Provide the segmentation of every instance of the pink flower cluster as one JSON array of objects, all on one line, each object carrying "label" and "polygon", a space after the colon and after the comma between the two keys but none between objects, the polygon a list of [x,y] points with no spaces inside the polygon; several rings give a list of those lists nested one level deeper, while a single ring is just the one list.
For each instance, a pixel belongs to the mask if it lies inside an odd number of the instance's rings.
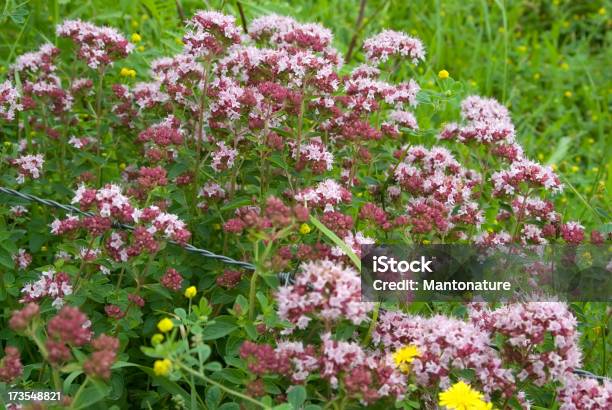
[{"label": "pink flower cluster", "polygon": [[[518,380],[530,379],[537,385],[542,385],[551,380],[562,380],[576,368],[581,366],[581,351],[578,345],[577,320],[565,304],[554,302],[541,302],[539,303],[524,303],[508,304],[490,312],[481,309],[475,310],[478,324],[482,330],[492,335],[502,335],[505,339],[505,349],[502,353],[507,363],[515,362],[522,370],[517,375]],[[542,347],[547,337],[552,339],[553,349],[549,350]]]},{"label": "pink flower cluster", "polygon": [[10,121],[14,120],[16,113],[23,110],[23,106],[20,102],[21,95],[17,88],[13,86],[9,80],[7,80],[0,84],[0,118]]},{"label": "pink flower cluster", "polygon": [[19,249],[17,253],[12,257],[17,269],[21,270],[25,270],[31,264],[32,260],[32,255],[31,255],[24,249]]},{"label": "pink flower cluster", "polygon": [[381,314],[372,338],[375,344],[380,344],[388,351],[395,351],[406,345],[415,345],[420,353],[411,364],[411,370],[418,384],[430,388],[447,388],[451,383],[451,370],[473,369],[476,377],[484,392],[488,394],[499,392],[509,398],[515,392],[515,378],[509,369],[505,369],[501,359],[491,346],[492,340],[487,333],[482,331],[476,326],[460,320],[439,315],[427,318],[389,311]]},{"label": "pink flower cluster", "polygon": [[111,376],[111,368],[117,358],[117,354],[119,347],[119,340],[114,337],[103,334],[91,341],[91,345],[94,351],[88,359],[83,363],[83,369],[88,376],[100,378],[104,380],[109,380]]},{"label": "pink flower cluster", "polygon": [[[346,318],[356,325],[366,322],[368,318],[367,314],[372,308],[372,304],[361,302],[361,289],[360,280],[357,272],[350,268],[341,266],[340,264],[327,260],[321,261],[304,263],[296,275],[294,284],[279,288],[276,297],[278,304],[278,311],[279,317],[292,323],[299,329],[305,329],[314,318],[328,324],[339,321]],[[293,329],[287,329],[288,334]]]},{"label": "pink flower cluster", "polygon": [[25,178],[28,177],[33,179],[37,179],[41,177],[43,165],[45,161],[42,154],[38,154],[36,155],[25,155],[15,159],[11,160],[11,164],[16,167],[18,172],[17,181],[18,183],[22,184],[25,182]]},{"label": "pink flower cluster", "polygon": [[116,29],[108,27],[99,27],[87,22],[76,20],[67,20],[60,24],[56,28],[56,34],[60,37],[64,37],[71,38],[74,43],[78,46],[78,57],[86,62],[90,68],[95,69],[109,65],[114,61],[121,58],[125,58],[135,48]]},{"label": "pink flower cluster", "polygon": [[234,233],[241,233],[245,230],[249,229],[262,231],[267,230],[282,229],[296,222],[305,222],[308,218],[308,210],[299,204],[292,207],[287,206],[279,199],[275,197],[270,197],[266,200],[265,209],[261,210],[258,206],[247,206],[236,209],[235,217],[226,221],[222,228],[227,232]]},{"label": "pink flower cluster", "polygon": [[368,60],[375,64],[383,63],[393,56],[408,58],[415,64],[424,59],[425,55],[425,50],[423,45],[420,40],[414,38],[409,36],[404,33],[391,30],[386,30],[368,39],[364,43],[364,49]]},{"label": "pink flower cluster", "polygon": [[[107,184],[105,187],[97,190],[88,188],[83,185],[78,188],[72,201],[73,204],[79,204],[82,210],[96,210],[96,215],[79,218],[74,216],[69,216],[62,220],[55,220],[51,225],[51,233],[58,235],[68,234],[84,227],[91,236],[100,236],[111,230],[105,242],[107,254],[117,261],[125,261],[144,252],[155,253],[159,248],[159,240],[172,240],[184,245],[190,239],[191,234],[186,225],[177,215],[164,212],[157,206],[153,205],[143,209],[136,208],[131,205],[129,198],[122,193],[122,189],[118,185]],[[125,231],[111,231],[114,223],[123,223],[136,224],[132,233],[128,235]],[[161,180],[156,177],[152,181],[158,184]],[[151,178],[148,173],[141,178]],[[148,179],[146,183],[150,185]]]},{"label": "pink flower cluster", "polygon": [[181,289],[183,282],[183,278],[181,274],[177,271],[175,269],[169,268],[161,278],[160,283],[165,287],[173,291],[178,291]]},{"label": "pink flower cluster", "polygon": [[54,64],[54,58],[60,54],[60,50],[51,43],[46,43],[40,47],[38,51],[25,53],[19,56],[11,67],[11,70],[20,74],[22,81],[26,79],[28,74],[36,75],[40,74],[44,76],[52,73],[56,71],[56,67]]},{"label": "pink flower cluster", "polygon": [[608,379],[604,380],[602,384],[596,380],[589,378],[584,378],[574,375],[568,375],[565,379],[562,387],[558,389],[557,401],[561,404],[560,410],[580,410],[584,409],[595,410],[604,410],[612,408],[612,383]]},{"label": "pink flower cluster", "polygon": [[58,309],[64,305],[64,297],[72,294],[73,289],[68,274],[64,272],[57,272],[53,269],[50,269],[41,273],[40,278],[36,281],[28,283],[22,288],[21,292],[23,296],[21,302],[24,303],[40,301],[42,298],[47,297],[54,299],[52,305]]},{"label": "pink flower cluster", "polygon": [[17,378],[22,375],[23,371],[23,366],[21,362],[21,356],[18,349],[12,346],[6,346],[4,350],[5,355],[0,362],[0,381],[6,383],[10,383]]},{"label": "pink flower cluster", "polygon": [[351,192],[337,182],[331,179],[326,179],[318,184],[315,188],[307,188],[302,190],[294,195],[295,200],[307,206],[313,206],[323,208],[327,210],[333,210],[335,205],[342,203],[347,203],[351,201],[352,197]]},{"label": "pink flower cluster", "polygon": [[235,24],[235,18],[215,11],[198,11],[187,24],[187,31],[183,38],[183,42],[185,46],[184,52],[195,57],[207,58],[212,56],[221,54],[228,45],[240,43],[240,31]]},{"label": "pink flower cluster", "polygon": [[322,342],[320,347],[305,345],[301,342],[278,341],[276,348],[265,344],[257,344],[247,341],[241,346],[240,355],[247,363],[249,370],[258,376],[277,374],[289,377],[294,384],[304,383],[308,376],[317,372],[336,390],[342,386],[351,398],[355,398],[365,405],[386,397],[401,400],[406,391],[407,383],[405,375],[397,371],[390,354],[384,354],[364,350],[358,343],[333,340],[330,333],[325,333],[321,336]]},{"label": "pink flower cluster", "polygon": [[308,49],[319,52],[326,50],[330,45],[333,39],[332,32],[328,29],[318,24],[309,23],[307,24],[302,24],[289,17],[281,16],[273,14],[257,18],[250,24],[249,35],[254,39],[259,40],[263,40],[282,48],[289,49],[299,48],[304,49]]}]

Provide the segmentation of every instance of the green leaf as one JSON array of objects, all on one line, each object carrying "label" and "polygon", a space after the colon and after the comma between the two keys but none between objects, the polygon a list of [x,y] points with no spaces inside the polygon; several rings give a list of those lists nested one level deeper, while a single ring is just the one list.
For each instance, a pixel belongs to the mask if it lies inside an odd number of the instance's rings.
[{"label": "green leaf", "polygon": [[546,163],[547,166],[552,164],[559,163],[566,155],[570,147],[573,138],[568,137],[564,137],[560,139],[558,144],[555,150],[550,157]]},{"label": "green leaf", "polygon": [[79,396],[73,404],[71,408],[76,409],[76,410],[86,408],[104,399],[110,392],[111,388],[101,382],[93,380],[92,385],[84,388]]},{"label": "green leaf", "polygon": [[203,336],[203,340],[213,340],[218,339],[225,336],[229,334],[239,327],[236,324],[235,318],[228,316],[220,316],[215,318],[214,322],[208,323],[204,328]]},{"label": "green leaf", "polygon": [[212,410],[216,409],[219,405],[221,401],[221,393],[220,389],[216,386],[212,386],[207,390],[206,395],[205,401],[208,408]]},{"label": "green leaf", "polygon": [[294,386],[289,390],[288,395],[288,401],[291,405],[293,409],[297,410],[301,408],[302,405],[305,401],[307,396],[306,389],[302,386]]},{"label": "green leaf", "polygon": [[341,248],[344,253],[348,256],[358,269],[361,270],[361,261],[349,246],[333,232],[324,225],[315,217],[312,214],[310,217],[310,222],[335,244]]}]

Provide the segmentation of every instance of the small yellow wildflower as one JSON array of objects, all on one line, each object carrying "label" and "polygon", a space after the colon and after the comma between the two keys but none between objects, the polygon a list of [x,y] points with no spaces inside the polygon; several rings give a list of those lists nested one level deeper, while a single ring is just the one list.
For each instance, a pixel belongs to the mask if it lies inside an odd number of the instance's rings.
[{"label": "small yellow wildflower", "polygon": [[130,74],[130,69],[123,67],[120,71],[120,75],[123,77],[128,77]]},{"label": "small yellow wildflower", "polygon": [[558,167],[557,165],[553,163],[553,164],[550,165],[551,169],[554,171],[555,171],[559,168]]},{"label": "small yellow wildflower", "polygon": [[425,238],[422,242],[423,244],[427,244],[426,245],[431,243],[431,241],[426,239]]},{"label": "small yellow wildflower", "polygon": [[533,77],[535,80],[539,80],[541,78],[541,74],[539,73],[535,73],[533,76]]},{"label": "small yellow wildflower", "polygon": [[162,333],[166,333],[172,330],[174,326],[172,320],[168,318],[164,318],[158,322],[157,327]]},{"label": "small yellow wildflower", "polygon": [[191,299],[196,296],[197,292],[197,290],[195,286],[190,286],[185,290],[184,295],[186,298]]},{"label": "small yellow wildflower", "polygon": [[48,250],[47,246],[42,246],[41,249],[42,252],[46,252]]},{"label": "small yellow wildflower", "polygon": [[160,333],[157,333],[151,337],[151,343],[154,347],[155,346],[163,342],[164,336],[164,335]]},{"label": "small yellow wildflower", "polygon": [[160,376],[167,376],[170,372],[172,368],[172,362],[168,359],[165,359],[161,360],[157,360],[154,362],[154,366],[153,368],[155,375]]},{"label": "small yellow wildflower", "polygon": [[449,78],[449,72],[446,70],[444,69],[440,71],[439,70],[438,77],[441,79],[445,79]]},{"label": "small yellow wildflower", "polygon": [[537,156],[540,161],[544,160],[544,155],[543,153],[539,153]]},{"label": "small yellow wildflower", "polygon": [[569,70],[570,67],[568,63],[565,62],[561,64],[561,69],[565,70],[565,71]]},{"label": "small yellow wildflower", "polygon": [[119,167],[121,170],[125,170],[126,166],[126,165],[125,163],[121,163],[119,166]]},{"label": "small yellow wildflower", "polygon": [[579,166],[575,165],[571,167],[571,171],[575,173],[579,171],[580,170]]},{"label": "small yellow wildflower", "polygon": [[133,43],[137,43],[141,41],[142,39],[142,37],[137,33],[133,33],[131,37],[131,40]]},{"label": "small yellow wildflower", "polygon": [[448,409],[459,410],[487,409],[493,407],[484,402],[483,398],[483,394],[473,389],[467,384],[462,381],[456,383],[445,391],[439,394],[439,404],[446,407]]},{"label": "small yellow wildflower", "polygon": [[393,357],[396,367],[400,369],[400,371],[405,372],[405,373],[409,371],[409,366],[415,358],[420,356],[421,353],[417,347],[413,345],[407,345],[398,350],[393,353]]},{"label": "small yellow wildflower", "polygon": [[304,223],[300,226],[299,230],[300,234],[305,235],[311,232],[311,228],[308,224]]},{"label": "small yellow wildflower", "polygon": [[214,225],[213,223],[213,229],[215,230],[219,230],[221,229],[221,225],[219,223],[215,223]]},{"label": "small yellow wildflower", "polygon": [[142,45],[141,45],[137,47],[137,49],[139,52],[143,52],[145,51],[145,47]]},{"label": "small yellow wildflower", "polygon": [[570,98],[574,95],[573,94],[572,92],[568,90],[569,91],[565,91],[564,94],[565,97]]},{"label": "small yellow wildflower", "polygon": [[598,14],[603,16],[604,15],[606,14],[606,9],[603,7],[602,7],[598,10]]},{"label": "small yellow wildflower", "polygon": [[139,27],[139,22],[135,20],[132,20],[131,23],[132,28],[134,28],[135,29]]},{"label": "small yellow wildflower", "polygon": [[176,37],[175,40],[176,44],[181,45],[183,45],[183,41],[182,38],[178,37]]}]

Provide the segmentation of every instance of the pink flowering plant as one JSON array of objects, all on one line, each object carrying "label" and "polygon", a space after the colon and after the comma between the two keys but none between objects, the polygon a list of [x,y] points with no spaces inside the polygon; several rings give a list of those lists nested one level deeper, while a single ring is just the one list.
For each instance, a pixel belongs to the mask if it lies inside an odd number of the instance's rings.
[{"label": "pink flowering plant", "polygon": [[[389,243],[562,244],[610,244],[609,225],[594,226],[567,218],[554,204],[566,187],[561,176],[525,153],[509,110],[494,99],[463,93],[461,83],[445,78],[437,88],[420,89],[419,78],[401,78],[396,67],[426,64],[426,47],[418,38],[390,29],[364,40],[360,63],[345,66],[329,28],[274,14],[251,20],[246,33],[232,16],[213,11],[198,11],[185,23],[182,47],[176,54],[149,60],[147,79],[139,82],[118,74],[135,47],[116,29],[70,19],[56,26],[57,41],[17,57],[0,84],[0,113],[3,143],[0,155],[1,185],[79,208],[77,213],[3,196],[0,206],[1,342],[0,391],[46,389],[62,392],[62,400],[32,408],[275,408],[450,408],[516,408],[611,409],[612,382],[585,377],[575,371],[590,365],[581,344],[580,323],[590,313],[568,303],[515,301],[504,304],[382,304],[362,301],[359,262],[362,245]],[[470,385],[484,407],[453,407],[450,393],[460,382]],[[235,265],[192,251],[195,246],[239,261]]]}]

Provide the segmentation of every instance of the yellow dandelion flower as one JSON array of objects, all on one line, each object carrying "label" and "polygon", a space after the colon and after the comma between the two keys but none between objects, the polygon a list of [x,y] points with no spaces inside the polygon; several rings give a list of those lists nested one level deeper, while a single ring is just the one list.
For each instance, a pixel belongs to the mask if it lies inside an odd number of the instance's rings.
[{"label": "yellow dandelion flower", "polygon": [[164,318],[158,322],[157,327],[162,333],[166,333],[172,330],[174,326],[172,320],[168,318]]},{"label": "yellow dandelion flower", "polygon": [[483,399],[483,394],[473,389],[467,384],[462,381],[455,383],[455,384],[445,391],[439,394],[439,404],[446,407],[447,409],[458,410],[465,410],[482,409],[487,407],[480,407],[484,404]]},{"label": "yellow dandelion flower", "polygon": [[420,356],[421,352],[419,350],[417,346],[412,345],[408,345],[401,348],[393,353],[393,358],[396,366],[400,371],[405,372],[409,372],[409,366],[415,358]]},{"label": "yellow dandelion flower", "polygon": [[131,36],[131,40],[133,43],[137,43],[141,41],[142,39],[141,35],[137,33],[133,33]]},{"label": "yellow dandelion flower", "polygon": [[154,362],[154,366],[153,368],[155,375],[160,376],[167,376],[170,372],[172,368],[172,362],[168,359],[165,359],[161,360],[157,360]]},{"label": "yellow dandelion flower", "polygon": [[445,79],[449,78],[449,72],[446,70],[444,69],[440,71],[439,70],[438,77],[441,79]]},{"label": "yellow dandelion flower", "polygon": [[305,235],[311,232],[311,228],[308,224],[304,223],[300,226],[299,230],[300,234]]},{"label": "yellow dandelion flower", "polygon": [[197,290],[195,286],[190,286],[185,290],[184,295],[186,298],[191,299],[196,296],[197,292]]},{"label": "yellow dandelion flower", "polygon": [[130,75],[130,69],[123,67],[120,71],[120,76],[125,77],[131,76]]}]

